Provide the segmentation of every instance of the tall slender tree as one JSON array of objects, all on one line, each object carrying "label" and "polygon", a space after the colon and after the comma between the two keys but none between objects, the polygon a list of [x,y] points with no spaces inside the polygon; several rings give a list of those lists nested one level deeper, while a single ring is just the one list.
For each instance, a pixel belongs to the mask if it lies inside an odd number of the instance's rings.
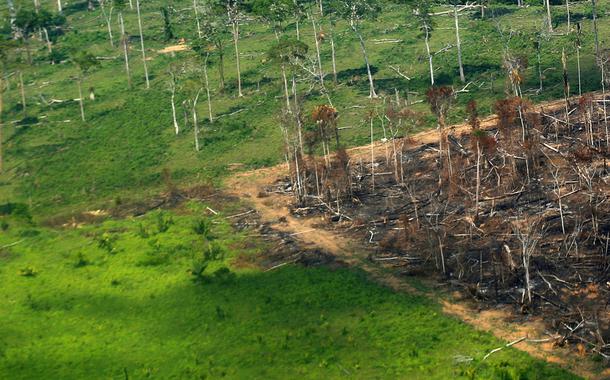
[{"label": "tall slender tree", "polygon": [[140,0],[136,0],[136,5],[138,24],[140,37],[140,41],[142,53],[142,58],[144,70],[146,86],[146,90],[150,88],[150,84],[147,63],[146,52],[145,48],[143,31],[141,14],[140,9]]},{"label": "tall slender tree", "polygon": [[376,91],[368,55],[364,38],[361,32],[360,27],[361,22],[365,19],[375,19],[381,10],[381,8],[377,0],[338,0],[336,4],[337,14],[348,22],[352,30],[358,38],[360,46],[365,62],[369,84],[369,98],[378,98]]},{"label": "tall slender tree", "polygon": [[433,55],[430,48],[430,40],[434,25],[431,15],[431,5],[429,0],[418,0],[413,6],[413,12],[419,24],[420,28],[424,35],[424,39],[428,60],[430,79],[431,85],[435,85],[435,79],[433,63]]},{"label": "tall slender tree", "polygon": [[130,68],[129,59],[129,39],[126,33],[125,28],[123,16],[123,12],[126,6],[125,0],[113,0],[114,7],[117,9],[119,22],[121,30],[121,44],[123,48],[125,67],[127,78],[128,88],[131,89],[132,85]]},{"label": "tall slender tree", "polygon": [[112,30],[112,16],[114,9],[114,2],[111,0],[99,0],[100,8],[103,17],[106,22],[108,35],[110,44],[114,49],[114,44]]},{"label": "tall slender tree", "polygon": [[241,0],[227,0],[224,2],[228,19],[231,26],[233,42],[234,46],[236,62],[238,97],[243,97],[241,72],[240,57],[239,47],[240,25],[243,15],[243,9],[241,9],[247,5]]},{"label": "tall slender tree", "polygon": [[222,8],[216,7],[212,4],[207,4],[204,10],[201,20],[201,25],[203,37],[208,43],[214,45],[213,55],[215,55],[218,59],[217,65],[219,80],[219,90],[224,93],[225,85],[224,63],[225,49],[225,42],[228,38],[230,34],[227,26],[228,22],[227,15]]}]

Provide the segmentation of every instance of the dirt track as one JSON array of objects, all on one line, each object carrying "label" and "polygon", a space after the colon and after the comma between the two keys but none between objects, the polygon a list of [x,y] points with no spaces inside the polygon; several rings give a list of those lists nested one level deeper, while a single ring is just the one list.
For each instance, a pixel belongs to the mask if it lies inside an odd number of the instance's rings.
[{"label": "dirt track", "polygon": [[[248,200],[260,215],[262,222],[270,223],[274,229],[293,235],[306,248],[317,248],[332,254],[349,265],[359,267],[368,272],[372,280],[398,291],[421,293],[413,288],[404,278],[367,259],[368,253],[362,242],[356,242],[329,229],[329,223],[318,217],[294,217],[289,210],[291,197],[276,193],[267,193],[262,197],[258,195],[274,183],[278,179],[287,176],[287,165],[283,165],[235,174],[226,183],[227,192],[242,199]],[[532,318],[525,322],[510,322],[512,311],[507,309],[478,310],[477,305],[469,302],[456,302],[451,294],[443,297],[439,300],[446,313],[457,317],[476,328],[491,332],[499,338],[511,342],[524,337],[532,340],[546,338],[543,321],[539,318]],[[571,350],[553,347],[551,343],[522,341],[514,346],[546,361],[557,363],[581,376],[590,379],[610,379],[610,368],[597,375],[592,370],[592,363],[577,356]],[[411,137],[415,145],[438,142],[438,131],[432,130],[420,133]],[[351,158],[370,154],[370,145],[349,149]],[[465,134],[471,129],[466,123],[451,127],[451,134]],[[548,110],[564,107],[564,100],[545,103],[538,107]],[[481,120],[482,129],[495,127],[496,116],[491,116]],[[375,150],[381,154],[384,143],[378,142]]]}]

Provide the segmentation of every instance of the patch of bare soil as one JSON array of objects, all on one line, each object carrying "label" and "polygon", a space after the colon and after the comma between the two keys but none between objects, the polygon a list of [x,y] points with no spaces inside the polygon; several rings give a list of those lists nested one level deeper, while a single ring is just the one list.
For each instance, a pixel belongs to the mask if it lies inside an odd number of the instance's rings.
[{"label": "patch of bare soil", "polygon": [[[568,106],[571,118],[564,121],[565,101],[551,102],[535,108],[517,108],[524,113],[516,119],[513,114],[506,129],[498,128],[503,121],[494,116],[480,121],[480,132],[472,133],[472,127],[466,124],[447,128],[442,137],[449,154],[439,154],[439,131],[428,131],[412,136],[397,147],[396,141],[374,144],[371,164],[371,145],[348,150],[341,171],[333,169],[336,162],[307,158],[301,162],[306,195],[295,201],[293,181],[295,174],[286,164],[234,175],[226,182],[228,194],[250,201],[265,227],[312,252],[330,253],[343,263],[362,268],[376,281],[398,291],[417,292],[406,280],[407,275],[423,275],[434,279],[458,293],[446,292],[441,301],[445,311],[480,329],[491,332],[536,357],[560,364],[589,379],[608,379],[609,370],[600,372],[591,361],[581,359],[593,353],[603,356],[608,352],[609,328],[608,236],[609,230],[607,153],[595,147],[603,145],[603,124],[596,98],[571,100]],[[522,244],[524,240],[532,247],[528,260],[531,301],[526,300]],[[493,149],[480,148],[479,169],[471,136],[477,136],[481,145],[493,145]],[[521,139],[522,128],[517,124],[521,118],[532,123],[527,139]],[[293,261],[285,255],[266,266],[272,269]],[[478,170],[480,181],[477,203],[474,179]],[[406,185],[399,173],[410,181]],[[346,174],[337,180],[337,172]]]},{"label": "patch of bare soil", "polygon": [[178,44],[176,45],[171,45],[159,50],[158,53],[162,54],[166,54],[178,52],[185,51],[189,49],[188,45],[184,44]]}]

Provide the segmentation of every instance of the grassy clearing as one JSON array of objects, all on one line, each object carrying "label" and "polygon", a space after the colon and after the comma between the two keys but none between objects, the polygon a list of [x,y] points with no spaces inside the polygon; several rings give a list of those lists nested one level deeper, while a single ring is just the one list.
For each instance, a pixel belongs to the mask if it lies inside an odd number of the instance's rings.
[{"label": "grassy clearing", "polygon": [[[210,69],[216,123],[208,123],[205,100],[199,103],[203,145],[201,153],[194,152],[192,125],[184,125],[181,135],[173,135],[169,97],[166,84],[168,64],[195,59],[190,52],[180,52],[174,56],[157,54],[157,50],[176,41],[164,42],[158,0],[143,3],[144,31],[153,88],[146,92],[138,46],[136,12],[125,11],[127,29],[132,36],[130,56],[135,89],[127,91],[120,49],[110,49],[100,9],[88,13],[78,2],[66,9],[69,27],[64,35],[58,37],[53,49],[65,57],[78,50],[88,50],[107,59],[85,79],[85,87],[94,86],[98,99],[86,102],[87,123],[80,122],[77,103],[72,101],[47,105],[43,102],[52,99],[70,100],[77,97],[76,68],[68,60],[56,65],[48,65],[44,46],[35,40],[36,59],[33,67],[17,62],[8,67],[10,87],[5,96],[8,112],[4,115],[7,172],[0,174],[0,201],[18,201],[30,204],[37,215],[67,213],[89,206],[101,207],[117,198],[144,198],[162,186],[160,173],[164,167],[170,168],[176,181],[185,184],[209,180],[219,182],[227,172],[227,164],[239,163],[251,168],[273,164],[281,160],[281,137],[277,116],[283,101],[277,67],[266,60],[265,55],[274,38],[270,28],[258,22],[246,22],[242,27],[241,47],[245,98],[235,98],[235,72],[231,44],[226,45],[224,68],[228,86],[225,93],[219,93],[216,66]],[[464,120],[463,106],[471,99],[477,99],[481,112],[491,112],[493,100],[504,96],[505,74],[501,64],[504,41],[515,54],[522,56],[530,63],[524,74],[524,90],[534,102],[562,96],[561,49],[567,50],[572,88],[576,92],[576,69],[573,36],[557,35],[542,40],[541,63],[545,71],[544,92],[537,94],[532,91],[538,87],[536,55],[533,45],[533,33],[541,29],[544,9],[537,3],[524,9],[507,4],[492,5],[483,21],[477,12],[461,17],[464,60],[470,92],[461,94],[450,116],[452,123]],[[363,27],[379,93],[391,99],[396,88],[403,99],[408,95],[414,109],[428,115],[427,105],[420,103],[429,84],[423,44],[418,27],[406,6],[386,5],[378,21],[364,23]],[[366,98],[368,90],[357,39],[343,21],[335,26],[339,83],[335,87],[327,77],[331,98],[341,114],[342,139],[349,146],[365,144],[369,140],[366,118],[368,111],[384,109],[383,100],[372,102]],[[599,75],[593,63],[593,43],[590,5],[576,2],[572,8],[572,21],[582,20],[584,33],[582,51],[583,91],[598,89]],[[462,88],[457,77],[457,60],[455,49],[435,56],[437,83]],[[193,38],[194,21],[188,9],[189,1],[175,1],[174,28],[178,37]],[[434,52],[454,42],[453,21],[449,16],[438,17],[431,42]],[[314,106],[327,101],[317,91],[307,92],[309,86],[303,83],[298,88],[303,96],[306,116]],[[27,113],[21,112],[16,70],[23,70],[29,106]],[[599,29],[602,43],[610,37],[610,28],[605,20],[608,5],[602,2],[599,6]],[[303,40],[314,51],[312,26],[305,22],[300,27]],[[553,11],[559,32],[566,28],[564,8],[558,5]],[[324,71],[330,72],[330,43],[321,44]],[[388,66],[397,64],[413,79],[409,82],[399,78]],[[181,104],[187,95],[186,89],[178,88],[179,121],[183,123]],[[512,38],[503,39],[496,30],[496,22],[506,31],[513,27]],[[400,43],[375,43],[381,39],[399,39]],[[288,24],[285,34],[295,34],[294,24]],[[376,138],[382,138],[382,130],[377,122]],[[424,128],[434,125],[429,116]]]},{"label": "grassy clearing", "polygon": [[[285,267],[271,272],[262,272],[256,269],[237,269],[231,265],[239,254],[241,261],[262,252],[264,245],[243,233],[235,234],[221,218],[202,217],[202,205],[191,204],[181,210],[150,213],[141,218],[125,220],[107,220],[99,225],[59,230],[37,227],[11,217],[8,227],[0,237],[0,246],[20,241],[15,245],[0,251],[0,377],[15,379],[48,378],[122,378],[126,373],[132,378],[289,378],[298,376],[308,378],[402,378],[425,379],[467,378],[494,379],[570,379],[572,375],[512,349],[507,349],[482,362],[485,353],[503,344],[489,334],[476,331],[455,319],[443,315],[436,303],[421,297],[398,294],[369,282],[362,273],[344,269],[333,271],[322,268]],[[217,255],[198,280],[191,273],[200,269],[209,244]],[[463,356],[474,359],[463,363],[455,359]]]}]

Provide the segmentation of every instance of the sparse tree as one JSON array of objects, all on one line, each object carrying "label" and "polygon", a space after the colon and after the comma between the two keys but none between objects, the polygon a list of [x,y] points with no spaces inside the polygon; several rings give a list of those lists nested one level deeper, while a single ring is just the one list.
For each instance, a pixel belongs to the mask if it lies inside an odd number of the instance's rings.
[{"label": "sparse tree", "polygon": [[123,48],[125,67],[126,72],[127,76],[128,88],[131,89],[132,87],[131,75],[129,61],[129,53],[128,55],[129,47],[129,39],[125,31],[124,21],[123,16],[123,11],[126,6],[125,0],[113,0],[113,4],[118,13],[118,17],[121,30],[121,43]]},{"label": "sparse tree", "polygon": [[14,24],[19,31],[19,33],[26,51],[28,64],[32,65],[32,57],[30,45],[30,38],[33,33],[38,30],[39,24],[39,19],[38,14],[34,11],[29,11],[24,9],[18,11]]},{"label": "sparse tree", "polygon": [[142,53],[142,58],[144,70],[146,86],[146,90],[150,88],[149,76],[148,71],[146,55],[143,32],[141,15],[140,8],[140,0],[136,0],[136,7],[138,23],[140,37],[140,41]]},{"label": "sparse tree", "polygon": [[453,13],[454,19],[455,29],[456,43],[458,59],[458,64],[461,83],[466,81],[464,71],[462,60],[462,53],[460,33],[459,20],[459,16],[458,3],[456,0],[452,0]]},{"label": "sparse tree", "polygon": [[96,57],[92,54],[88,52],[80,52],[73,57],[72,60],[77,67],[79,71],[77,83],[78,87],[79,99],[79,103],[82,122],[86,121],[84,106],[84,98],[82,88],[83,81],[85,77],[89,72],[93,68],[99,66],[99,62]]},{"label": "sparse tree", "polygon": [[419,23],[420,29],[424,35],[424,39],[428,61],[431,85],[434,86],[435,82],[435,79],[433,63],[433,55],[430,49],[430,44],[429,44],[434,25],[431,15],[431,5],[429,0],[418,0],[413,7],[413,12]]},{"label": "sparse tree", "polygon": [[243,97],[241,73],[239,45],[240,29],[240,25],[242,17],[242,9],[245,5],[242,0],[226,0],[225,4],[227,16],[232,29],[232,35],[235,52],[238,92],[238,97]]},{"label": "sparse tree", "polygon": [[112,30],[112,16],[114,9],[114,4],[113,0],[99,0],[102,15],[106,21],[107,29],[110,44],[114,49],[114,44]]},{"label": "sparse tree", "polygon": [[352,30],[358,38],[366,66],[369,84],[369,98],[376,98],[378,97],[376,92],[371,69],[364,39],[360,30],[360,24],[365,19],[375,19],[381,10],[381,8],[377,0],[337,0],[338,2],[336,7],[338,15],[344,19],[347,20]]},{"label": "sparse tree", "polygon": [[512,222],[512,228],[515,236],[520,244],[521,257],[521,261],[524,272],[524,284],[523,301],[525,304],[525,298],[527,295],[527,303],[531,305],[532,299],[532,291],[530,271],[530,264],[533,254],[537,251],[538,243],[544,237],[545,226],[541,224],[539,220],[527,217],[520,216]]},{"label": "sparse tree", "polygon": [[213,52],[218,58],[218,64],[219,88],[221,92],[224,92],[225,86],[224,63],[224,58],[225,40],[229,35],[227,14],[224,11],[213,4],[208,4],[204,10],[202,19],[201,20],[201,26],[203,34],[203,38],[215,47]]},{"label": "sparse tree", "polygon": [[178,76],[182,68],[175,64],[171,64],[168,69],[169,80],[168,81],[168,87],[170,91],[171,95],[171,102],[172,118],[174,130],[176,135],[178,135],[180,131],[180,127],[177,118],[176,105],[175,100],[178,87]]},{"label": "sparse tree", "polygon": [[211,55],[215,49],[215,46],[207,43],[203,40],[199,40],[192,44],[192,48],[197,54],[201,60],[203,65],[203,76],[205,88],[207,96],[208,111],[209,115],[209,119],[211,123],[214,121],[211,98],[211,93],[208,74],[208,66]]},{"label": "sparse tree", "polygon": [[270,61],[279,65],[282,72],[284,87],[285,97],[287,109],[290,109],[290,97],[286,75],[286,71],[288,67],[294,67],[297,61],[304,58],[308,51],[308,46],[302,42],[295,39],[284,37],[271,46],[267,54]]}]

